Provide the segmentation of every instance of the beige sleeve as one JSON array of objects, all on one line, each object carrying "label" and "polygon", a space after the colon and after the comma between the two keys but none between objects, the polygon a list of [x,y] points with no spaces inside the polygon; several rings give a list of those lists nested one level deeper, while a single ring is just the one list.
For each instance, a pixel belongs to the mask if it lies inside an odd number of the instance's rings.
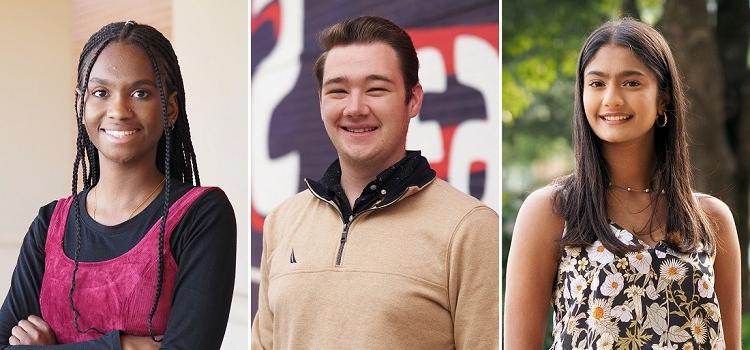
[{"label": "beige sleeve", "polygon": [[258,302],[258,309],[252,324],[251,339],[251,349],[256,350],[273,349],[273,329],[274,317],[268,305],[268,292],[269,272],[270,268],[268,262],[270,251],[269,247],[270,241],[273,236],[273,221],[272,214],[269,214],[264,222],[263,233],[263,249],[261,261],[261,279],[259,287]]},{"label": "beige sleeve", "polygon": [[454,337],[457,349],[499,349],[499,343],[499,229],[499,217],[493,210],[487,207],[478,207],[469,212],[456,227],[450,244],[447,258],[448,278],[448,290],[454,329]]}]

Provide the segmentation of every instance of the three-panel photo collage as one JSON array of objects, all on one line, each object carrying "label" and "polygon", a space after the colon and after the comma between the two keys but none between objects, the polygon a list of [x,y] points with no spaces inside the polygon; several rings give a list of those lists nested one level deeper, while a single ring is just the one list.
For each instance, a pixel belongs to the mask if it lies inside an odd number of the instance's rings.
[{"label": "three-panel photo collage", "polygon": [[374,1],[300,0],[201,1],[197,0],[28,1],[4,0],[0,4],[0,62],[2,118],[0,212],[0,350],[304,349],[515,350],[662,350],[739,349],[750,346],[750,5],[747,0],[609,0],[605,1],[501,0]]}]

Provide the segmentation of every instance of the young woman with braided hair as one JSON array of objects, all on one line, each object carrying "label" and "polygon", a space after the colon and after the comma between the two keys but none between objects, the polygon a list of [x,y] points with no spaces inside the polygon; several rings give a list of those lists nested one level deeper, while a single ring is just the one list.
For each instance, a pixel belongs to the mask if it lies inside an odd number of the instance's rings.
[{"label": "young woman with braided hair", "polygon": [[[79,60],[75,105],[78,132],[72,180],[72,195],[43,206],[25,238],[7,297],[0,311],[0,349],[17,345],[32,345],[36,348],[87,349],[143,349],[170,348],[219,349],[225,331],[233,291],[236,242],[236,225],[233,210],[225,194],[216,188],[201,187],[185,109],[185,93],[177,58],[169,41],[153,27],[129,21],[109,24],[93,35],[85,45]],[[79,193],[78,184],[82,179],[83,189]]]}]

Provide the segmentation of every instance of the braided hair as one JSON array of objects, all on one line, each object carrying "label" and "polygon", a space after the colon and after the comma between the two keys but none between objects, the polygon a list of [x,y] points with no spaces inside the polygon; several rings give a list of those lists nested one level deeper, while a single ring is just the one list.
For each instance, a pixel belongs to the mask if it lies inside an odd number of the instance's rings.
[{"label": "braided hair", "polygon": [[[111,43],[125,43],[138,45],[147,55],[152,65],[160,97],[164,131],[157,145],[156,166],[165,177],[164,197],[159,230],[158,247],[158,270],[156,290],[148,318],[148,326],[149,334],[153,340],[158,341],[154,336],[152,322],[160,298],[163,281],[164,259],[164,236],[169,209],[170,185],[173,178],[179,181],[200,186],[200,182],[195,153],[192,144],[185,106],[185,95],[183,82],[177,58],[170,42],[155,28],[132,21],[110,23],[91,36],[84,46],[79,58],[77,83],[74,106],[76,114],[77,133],[75,161],[73,165],[72,188],[76,240],[71,287],[68,294],[69,303],[73,314],[74,327],[80,333],[92,332],[105,333],[94,327],[83,329],[77,324],[80,313],[76,307],[73,296],[76,284],[76,274],[78,269],[81,246],[81,224],[79,198],[78,186],[80,169],[84,192],[96,185],[99,180],[99,152],[89,138],[84,125],[85,96],[92,68],[102,51]],[[168,119],[167,95],[176,91],[178,115],[172,126]]]}]

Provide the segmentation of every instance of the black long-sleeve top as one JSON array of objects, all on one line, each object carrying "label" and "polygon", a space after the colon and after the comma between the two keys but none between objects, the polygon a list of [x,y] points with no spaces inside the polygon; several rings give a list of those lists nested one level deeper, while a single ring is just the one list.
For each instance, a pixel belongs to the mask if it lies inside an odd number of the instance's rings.
[{"label": "black long-sleeve top", "polygon": [[[236,222],[233,209],[227,197],[222,191],[213,190],[205,193],[193,203],[175,229],[170,239],[172,253],[178,266],[173,299],[167,328],[161,345],[161,349],[219,349],[226,329],[234,286],[236,251]],[[39,210],[24,239],[15,269],[12,276],[10,289],[0,310],[0,350],[17,348],[8,344],[12,328],[30,315],[41,316],[39,298],[45,267],[45,244],[48,227],[57,201],[53,201]],[[80,261],[103,261],[117,257],[133,248],[156,222],[161,219],[164,191],[140,213],[123,223],[113,226],[100,225],[89,216],[85,206],[86,191],[79,197],[81,224],[81,240]],[[25,349],[120,349],[120,331],[112,331],[95,340],[72,344],[49,346],[18,346]],[[75,248],[75,213],[71,206],[67,222],[63,245],[66,256],[73,257]],[[193,186],[174,182],[171,187],[170,200],[171,204]],[[154,260],[158,251],[154,248]]]}]

